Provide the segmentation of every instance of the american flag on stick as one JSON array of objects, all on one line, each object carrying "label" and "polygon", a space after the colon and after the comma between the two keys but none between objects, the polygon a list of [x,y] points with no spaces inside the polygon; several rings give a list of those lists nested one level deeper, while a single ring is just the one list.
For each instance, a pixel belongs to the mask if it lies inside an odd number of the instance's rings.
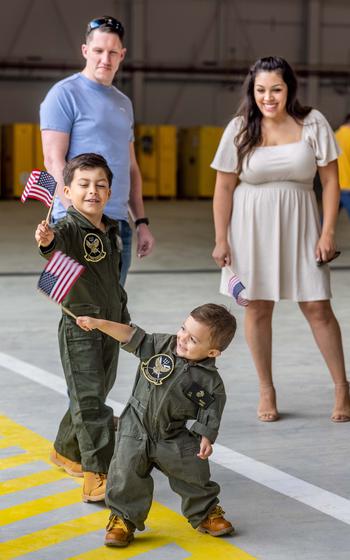
[{"label": "american flag on stick", "polygon": [[51,258],[46,266],[39,279],[38,285],[38,289],[50,298],[60,304],[63,300],[79,277],[86,268],[60,251],[56,251]]},{"label": "american flag on stick", "polygon": [[245,287],[240,280],[236,274],[230,269],[230,271],[233,274],[228,283],[228,289],[229,293],[233,295],[239,305],[245,306],[249,306],[249,301],[246,297]]},{"label": "american flag on stick", "polygon": [[33,198],[42,201],[49,209],[52,203],[57,183],[51,174],[45,171],[34,169],[31,173],[29,177],[23,192],[21,198],[23,204],[27,198]]}]

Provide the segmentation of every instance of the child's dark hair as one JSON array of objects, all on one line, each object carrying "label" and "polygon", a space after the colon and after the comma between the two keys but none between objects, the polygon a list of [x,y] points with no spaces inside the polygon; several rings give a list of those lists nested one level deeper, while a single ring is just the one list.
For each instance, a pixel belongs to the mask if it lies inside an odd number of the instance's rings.
[{"label": "child's dark hair", "polygon": [[108,165],[104,157],[98,154],[92,153],[83,153],[73,158],[66,163],[63,172],[64,185],[70,186],[73,180],[74,174],[76,170],[100,168],[104,170],[108,181],[109,187],[111,187],[113,176],[113,174]]},{"label": "child's dark hair", "polygon": [[195,308],[190,314],[195,320],[209,327],[211,334],[211,343],[214,348],[221,351],[225,350],[232,340],[235,334],[237,326],[236,319],[228,310],[225,306],[212,303],[208,303]]}]

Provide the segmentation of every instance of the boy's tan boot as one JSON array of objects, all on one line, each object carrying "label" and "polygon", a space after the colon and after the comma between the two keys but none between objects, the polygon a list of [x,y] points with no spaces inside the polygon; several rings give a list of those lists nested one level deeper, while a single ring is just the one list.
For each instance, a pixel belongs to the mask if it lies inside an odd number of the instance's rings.
[{"label": "boy's tan boot", "polygon": [[106,528],[106,534],[104,544],[111,547],[127,547],[134,538],[134,529],[131,529],[121,517],[116,515],[111,515],[108,524]]},{"label": "boy's tan boot", "polygon": [[53,448],[50,453],[49,458],[51,462],[58,466],[62,468],[70,475],[74,477],[83,477],[83,473],[81,464],[73,461],[67,458],[60,454]]},{"label": "boy's tan boot", "polygon": [[221,536],[226,534],[230,534],[234,532],[234,528],[230,522],[226,520],[223,516],[225,512],[223,510],[218,504],[213,511],[202,521],[198,528],[198,531],[209,534],[212,536]]},{"label": "boy's tan boot", "polygon": [[84,477],[83,493],[82,496],[84,502],[94,502],[103,501],[105,497],[107,475],[105,474],[84,471],[83,475]]}]

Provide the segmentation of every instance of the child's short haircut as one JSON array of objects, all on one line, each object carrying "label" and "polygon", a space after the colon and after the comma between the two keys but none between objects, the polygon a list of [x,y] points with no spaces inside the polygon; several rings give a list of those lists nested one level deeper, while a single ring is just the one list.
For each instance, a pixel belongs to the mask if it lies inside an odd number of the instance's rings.
[{"label": "child's short haircut", "polygon": [[194,309],[190,314],[195,320],[208,326],[211,333],[211,343],[214,349],[222,351],[226,349],[232,340],[235,334],[237,326],[236,319],[228,310],[225,306],[211,303],[200,306]]},{"label": "child's short haircut", "polygon": [[108,181],[109,187],[111,187],[113,176],[113,174],[108,165],[104,157],[98,154],[92,153],[83,153],[73,158],[66,163],[63,172],[64,186],[70,186],[73,180],[74,174],[76,170],[100,168],[104,170]]}]

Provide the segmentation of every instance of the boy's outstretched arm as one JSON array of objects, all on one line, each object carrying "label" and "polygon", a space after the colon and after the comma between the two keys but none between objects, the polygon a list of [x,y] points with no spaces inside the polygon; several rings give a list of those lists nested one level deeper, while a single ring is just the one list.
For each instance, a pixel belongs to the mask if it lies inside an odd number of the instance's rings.
[{"label": "boy's outstretched arm", "polygon": [[203,436],[201,437],[200,448],[199,453],[196,455],[200,458],[204,460],[206,459],[212,454],[213,450],[212,445],[210,441],[207,437]]},{"label": "boy's outstretched arm", "polygon": [[51,244],[54,238],[54,231],[53,231],[45,220],[44,220],[38,224],[35,234],[35,238],[39,246],[47,247]]},{"label": "boy's outstretched arm", "polygon": [[81,328],[86,331],[90,331],[94,329],[97,329],[104,333],[121,342],[125,343],[129,341],[134,330],[134,327],[129,326],[129,325],[111,321],[84,316],[79,316],[76,320],[77,325]]}]

